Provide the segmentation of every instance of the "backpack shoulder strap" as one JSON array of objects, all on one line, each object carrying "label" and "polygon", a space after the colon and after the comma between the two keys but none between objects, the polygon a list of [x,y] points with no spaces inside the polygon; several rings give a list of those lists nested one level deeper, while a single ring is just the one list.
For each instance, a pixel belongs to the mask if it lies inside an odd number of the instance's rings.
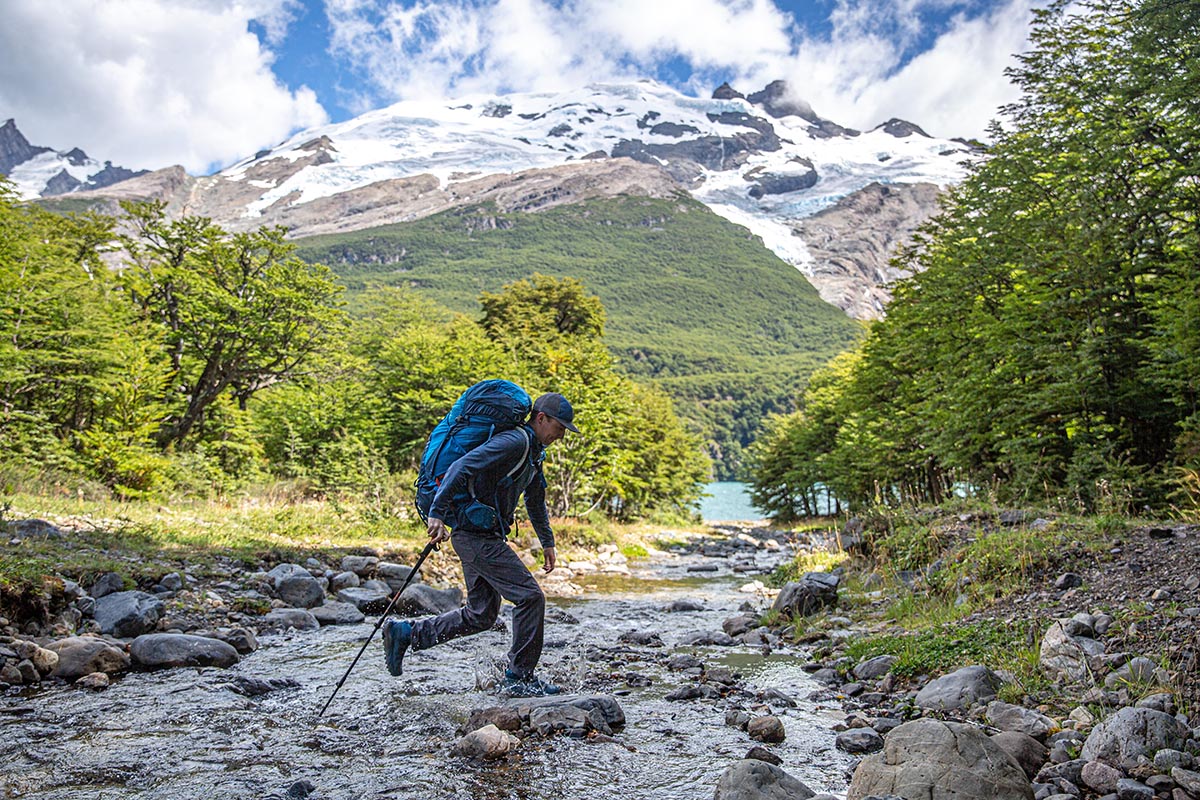
[{"label": "backpack shoulder strap", "polygon": [[523,425],[518,428],[523,434],[525,441],[525,447],[521,458],[513,468],[506,474],[505,478],[511,478],[519,471],[523,468],[528,458],[532,443],[532,433]]}]

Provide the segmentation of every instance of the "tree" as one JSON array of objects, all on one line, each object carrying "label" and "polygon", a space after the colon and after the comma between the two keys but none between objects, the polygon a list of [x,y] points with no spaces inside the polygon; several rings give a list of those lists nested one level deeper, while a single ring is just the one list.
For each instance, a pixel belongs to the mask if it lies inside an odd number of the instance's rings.
[{"label": "tree", "polygon": [[306,263],[293,255],[294,246],[285,242],[282,227],[230,235],[203,217],[167,220],[163,203],[123,205],[131,232],[119,237],[125,253],[124,284],[145,316],[162,326],[165,345],[174,373],[167,404],[171,410],[157,436],[162,446],[179,445],[202,424],[206,410],[226,391],[242,409],[255,391],[292,375],[339,330],[342,320],[339,304],[340,289],[325,266]]}]

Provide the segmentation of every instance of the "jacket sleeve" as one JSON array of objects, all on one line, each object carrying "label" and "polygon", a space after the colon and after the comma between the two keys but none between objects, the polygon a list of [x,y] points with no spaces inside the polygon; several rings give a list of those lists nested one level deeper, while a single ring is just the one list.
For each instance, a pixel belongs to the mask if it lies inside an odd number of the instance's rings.
[{"label": "jacket sleeve", "polygon": [[525,450],[525,437],[520,431],[507,431],[496,435],[475,449],[470,451],[454,462],[447,471],[431,505],[429,516],[445,520],[455,496],[466,490],[471,479],[489,472],[493,483],[497,474],[502,475],[515,465]]},{"label": "jacket sleeve", "polygon": [[555,546],[554,535],[550,525],[545,500],[545,493],[546,483],[540,466],[537,472],[525,490],[525,504],[528,515],[543,548],[551,548]]}]

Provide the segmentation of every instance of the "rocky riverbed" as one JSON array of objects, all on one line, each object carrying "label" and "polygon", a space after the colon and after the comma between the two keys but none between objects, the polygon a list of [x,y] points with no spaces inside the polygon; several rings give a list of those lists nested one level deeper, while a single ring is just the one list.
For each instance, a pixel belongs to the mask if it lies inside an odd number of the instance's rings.
[{"label": "rocky riverbed", "polygon": [[[1034,576],[1030,593],[995,606],[993,615],[1021,613],[1040,642],[1040,670],[1079,700],[1057,713],[1029,696],[1011,703],[999,700],[1009,676],[974,664],[941,676],[897,677],[892,656],[856,660],[845,657],[845,642],[880,630],[851,607],[842,574],[811,573],[775,592],[761,580],[796,549],[822,548],[827,542],[749,526],[727,526],[630,564],[612,545],[566,565],[543,581],[550,599],[543,673],[571,694],[535,703],[499,696],[494,688],[509,635],[504,627],[407,657],[402,678],[387,676],[376,638],[322,719],[316,717],[408,568],[367,553],[348,556],[336,564],[228,564],[223,576],[201,580],[184,569],[131,592],[120,575],[104,576],[87,588],[66,582],[63,606],[46,620],[0,620],[0,676],[7,685],[0,707],[0,784],[7,797],[54,798],[219,796],[256,798],[465,797],[807,798],[815,793],[864,797],[1158,800],[1200,800],[1195,685],[1198,530],[1184,525],[1137,530],[1111,548],[1133,556],[1136,580],[1103,563],[1071,562],[1059,574]],[[444,562],[435,562],[431,584],[415,584],[402,597],[402,614],[413,616],[454,607],[461,599]],[[821,634],[795,646],[791,630],[764,626],[763,618],[789,621],[793,613],[821,620]],[[1139,609],[1134,623],[1103,602],[1119,596]],[[31,522],[21,535],[56,535]]]}]

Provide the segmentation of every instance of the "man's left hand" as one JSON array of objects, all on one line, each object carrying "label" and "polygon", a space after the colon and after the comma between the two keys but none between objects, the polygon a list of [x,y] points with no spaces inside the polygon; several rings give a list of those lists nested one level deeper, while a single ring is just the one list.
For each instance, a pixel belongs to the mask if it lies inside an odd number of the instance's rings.
[{"label": "man's left hand", "polygon": [[543,569],[547,574],[553,571],[556,565],[556,552],[554,547],[549,547],[543,549],[544,561]]}]

